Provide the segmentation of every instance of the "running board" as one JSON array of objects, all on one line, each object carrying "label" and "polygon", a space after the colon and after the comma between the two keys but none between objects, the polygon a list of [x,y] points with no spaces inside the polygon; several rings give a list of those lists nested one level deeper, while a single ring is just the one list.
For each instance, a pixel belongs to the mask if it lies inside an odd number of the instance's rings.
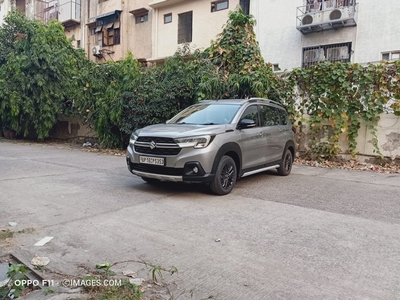
[{"label": "running board", "polygon": [[244,177],[258,173],[272,169],[275,169],[280,167],[280,165],[274,165],[272,166],[271,166],[255,170],[244,173],[241,177]]}]

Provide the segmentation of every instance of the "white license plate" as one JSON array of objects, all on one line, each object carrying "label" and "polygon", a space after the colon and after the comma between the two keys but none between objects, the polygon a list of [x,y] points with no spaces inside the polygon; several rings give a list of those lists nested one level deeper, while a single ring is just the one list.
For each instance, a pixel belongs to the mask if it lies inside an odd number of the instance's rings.
[{"label": "white license plate", "polygon": [[147,164],[155,165],[164,166],[164,158],[156,157],[140,156],[139,159],[140,163]]}]

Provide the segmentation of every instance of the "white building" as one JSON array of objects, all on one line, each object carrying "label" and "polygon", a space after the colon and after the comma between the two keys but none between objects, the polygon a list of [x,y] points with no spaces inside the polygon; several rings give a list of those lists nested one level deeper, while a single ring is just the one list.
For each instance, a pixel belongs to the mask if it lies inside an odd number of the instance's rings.
[{"label": "white building", "polygon": [[173,55],[180,45],[187,43],[194,49],[205,48],[210,46],[211,40],[215,40],[222,29],[228,18],[229,11],[234,10],[241,1],[237,0],[153,0],[149,5],[154,10],[152,42],[152,60],[158,60]]},{"label": "white building", "polygon": [[377,62],[383,59],[388,60],[399,59],[400,51],[400,19],[397,12],[400,11],[400,0],[377,1],[373,0],[325,0],[287,0],[283,1],[263,0],[251,0],[250,13],[254,15],[257,21],[256,33],[264,59],[282,70],[300,67],[305,67],[318,61],[328,60],[333,61],[347,61],[360,63]]}]

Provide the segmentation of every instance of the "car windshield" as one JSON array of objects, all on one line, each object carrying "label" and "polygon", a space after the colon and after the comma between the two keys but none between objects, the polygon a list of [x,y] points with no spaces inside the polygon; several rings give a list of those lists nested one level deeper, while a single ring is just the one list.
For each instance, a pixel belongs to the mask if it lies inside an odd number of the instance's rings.
[{"label": "car windshield", "polygon": [[231,123],[238,110],[241,106],[237,104],[201,104],[197,105],[191,106],[181,112],[166,123],[171,124],[184,124],[207,125],[214,125],[227,124]]}]

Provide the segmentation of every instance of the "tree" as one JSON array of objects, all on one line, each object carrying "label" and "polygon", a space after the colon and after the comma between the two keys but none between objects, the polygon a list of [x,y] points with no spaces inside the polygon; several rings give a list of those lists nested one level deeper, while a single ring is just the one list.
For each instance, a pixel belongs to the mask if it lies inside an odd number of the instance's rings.
[{"label": "tree", "polygon": [[253,28],[256,22],[252,15],[245,15],[239,6],[236,10],[229,13],[229,18],[222,32],[218,37],[205,52],[216,66],[226,87],[225,98],[267,97],[274,75],[270,65],[265,63],[260,50]]},{"label": "tree", "polygon": [[5,17],[5,25],[0,28],[0,44],[4,49],[0,61],[0,115],[3,121],[9,122],[14,130],[26,136],[29,132],[34,131],[39,139],[47,137],[52,126],[56,123],[58,115],[71,112],[74,100],[77,95],[77,87],[75,79],[78,75],[79,67],[86,59],[83,50],[74,49],[70,40],[66,38],[63,27],[60,22],[52,21],[47,25],[35,20],[29,20],[24,16],[13,10]]}]

